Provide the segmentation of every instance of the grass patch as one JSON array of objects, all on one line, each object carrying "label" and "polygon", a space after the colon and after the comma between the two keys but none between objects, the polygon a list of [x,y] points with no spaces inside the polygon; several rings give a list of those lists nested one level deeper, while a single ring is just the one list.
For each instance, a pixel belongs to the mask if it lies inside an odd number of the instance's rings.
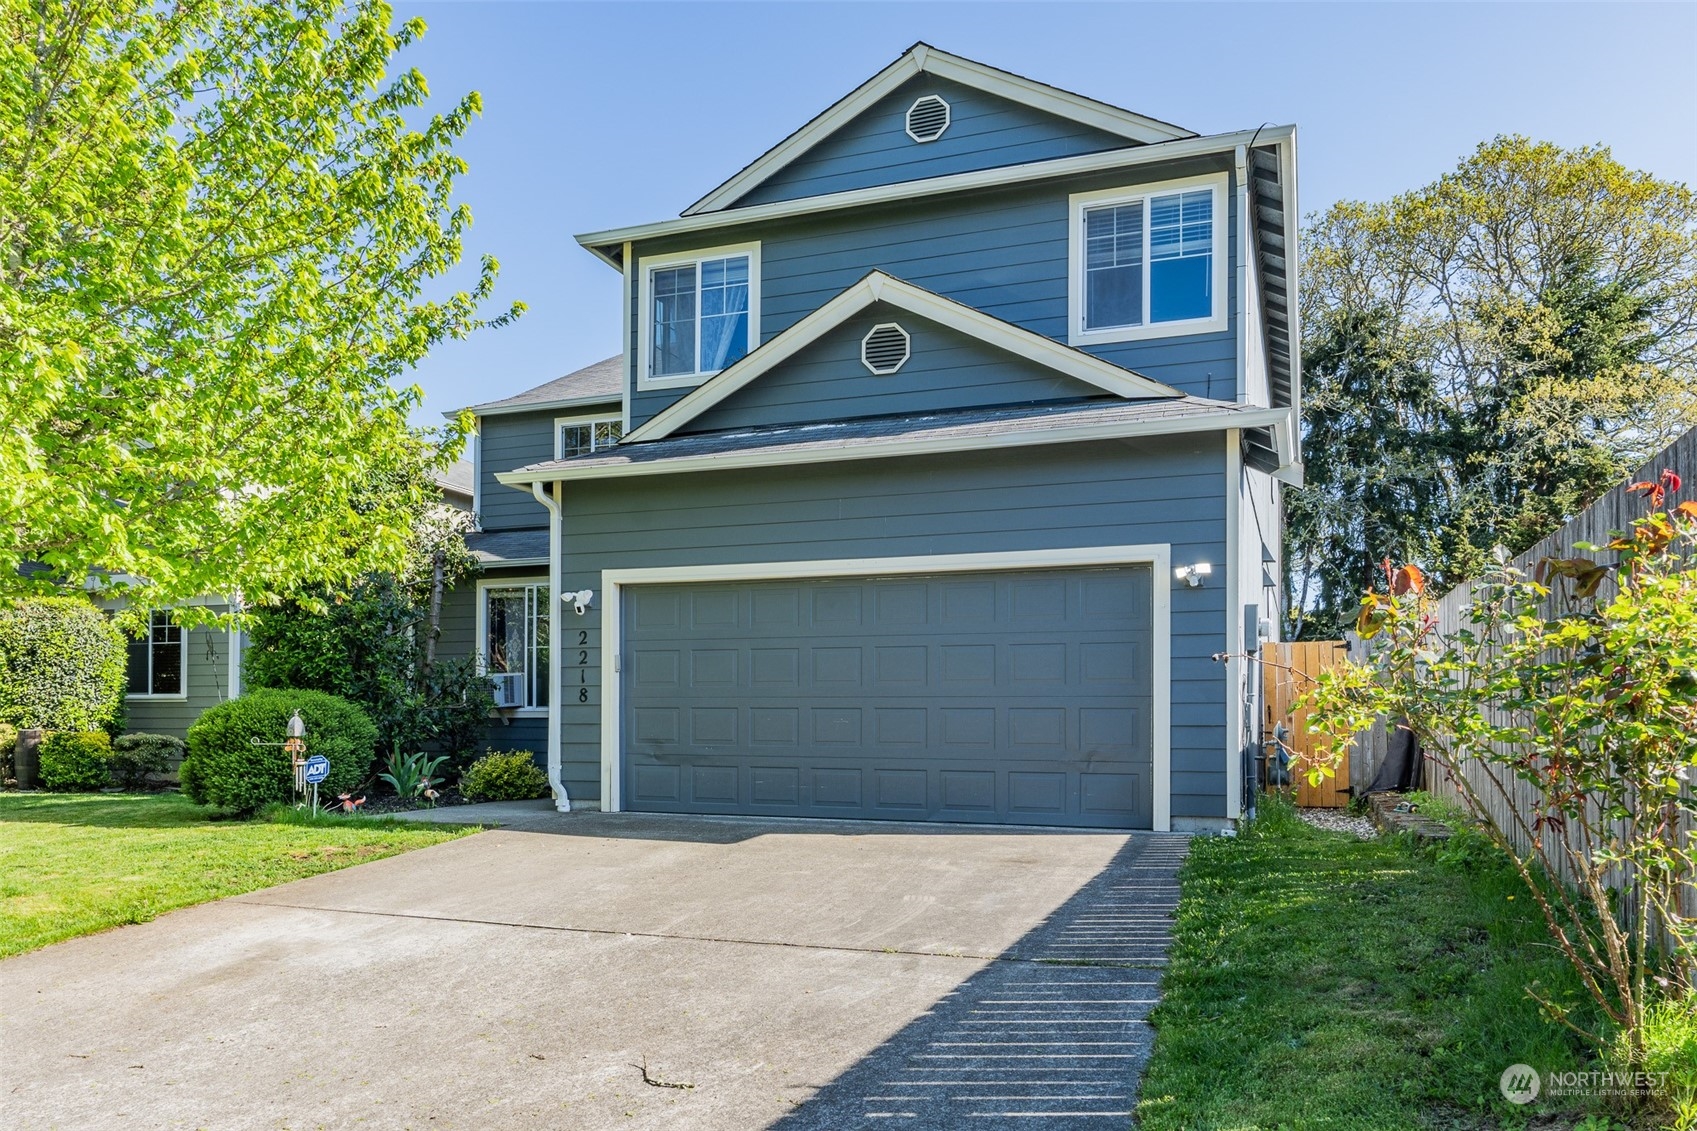
[{"label": "grass patch", "polygon": [[1404,838],[1363,841],[1302,823],[1288,806],[1274,801],[1239,838],[1197,839],[1181,875],[1182,891],[1162,1003],[1152,1017],[1158,1037],[1142,1086],[1140,1123],[1147,1131],[1306,1128],[1353,1131],[1524,1126],[1527,1120],[1574,1107],[1572,1100],[1514,1108],[1498,1092],[1500,1073],[1521,1062],[1544,1072],[1591,1067],[1591,1054],[1578,1039],[1549,1022],[1523,991],[1533,982],[1576,1007],[1575,1018],[1589,1021],[1576,978],[1552,945],[1518,878],[1502,858],[1417,850]]},{"label": "grass patch", "polygon": [[309,817],[284,808],[278,819],[229,820],[176,794],[122,795],[0,794],[0,958],[118,925],[145,922],[173,909],[263,888],[452,839],[476,829],[367,818]]}]

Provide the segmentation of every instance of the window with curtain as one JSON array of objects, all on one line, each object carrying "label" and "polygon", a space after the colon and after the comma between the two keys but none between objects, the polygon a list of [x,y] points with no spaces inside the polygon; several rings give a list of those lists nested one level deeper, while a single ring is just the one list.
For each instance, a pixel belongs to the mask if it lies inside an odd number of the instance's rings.
[{"label": "window with curtain", "polygon": [[151,614],[149,627],[143,633],[129,640],[127,660],[127,694],[131,696],[179,696],[185,694],[185,634],[182,628],[172,622],[168,612],[157,611]]},{"label": "window with curtain", "polygon": [[484,588],[485,630],[483,644],[484,672],[496,676],[514,676],[520,707],[546,707],[548,702],[547,672],[548,664],[548,587],[544,584],[519,585]]},{"label": "window with curtain", "polygon": [[558,422],[556,458],[567,458],[599,451],[616,445],[623,436],[623,423],[621,418],[611,417],[602,419],[568,420]]},{"label": "window with curtain", "polygon": [[1086,207],[1083,211],[1083,329],[1088,332],[1206,319],[1216,316],[1214,286],[1215,190],[1205,187],[1189,191],[1153,194]]},{"label": "window with curtain", "polygon": [[735,255],[655,268],[650,274],[651,320],[650,376],[661,377],[717,372],[741,359],[750,351],[750,256]]}]

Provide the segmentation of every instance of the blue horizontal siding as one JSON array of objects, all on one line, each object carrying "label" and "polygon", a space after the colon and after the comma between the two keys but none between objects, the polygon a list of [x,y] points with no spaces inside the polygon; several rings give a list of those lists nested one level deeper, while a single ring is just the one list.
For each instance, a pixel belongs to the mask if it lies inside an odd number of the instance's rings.
[{"label": "blue horizontal siding", "polygon": [[554,410],[540,412],[505,414],[481,418],[479,430],[480,451],[479,518],[481,528],[487,531],[541,527],[547,525],[546,511],[533,497],[498,482],[495,477],[499,473],[553,459],[555,455],[553,428]]},{"label": "blue horizontal siding", "polygon": [[[992,94],[921,73],[908,81],[736,201],[738,207],[1102,151],[1136,144],[1123,137],[1016,103]],[[918,144],[905,132],[906,112],[916,99],[937,94],[950,104],[950,124],[940,138]]]},{"label": "blue horizontal siding", "polygon": [[[735,240],[760,240],[762,268],[760,339],[768,341],[876,268],[1009,322],[1062,342],[1068,337],[1068,194],[1231,170],[1229,160],[1207,158],[1005,189],[842,211],[737,229]],[[1236,397],[1236,289],[1227,275],[1228,327],[1223,331],[1088,347],[1091,353],[1191,394],[1229,400]],[[639,270],[641,258],[727,242],[734,234],[721,232],[646,242],[635,249]],[[671,404],[688,390],[633,391],[631,406],[633,428]],[[1228,264],[1236,260],[1236,195],[1228,192]],[[632,341],[641,315],[633,304]]]},{"label": "blue horizontal siding", "polygon": [[[988,404],[1019,404],[1101,396],[1101,389],[1007,353],[958,331],[879,303],[845,322],[802,351],[691,422],[681,431],[705,431],[909,413],[932,412]],[[861,361],[861,342],[875,326],[888,323],[898,324],[908,333],[910,357],[895,374],[873,375]]]},{"label": "blue horizontal siding", "polygon": [[[601,570],[736,562],[885,557],[1121,544],[1172,543],[1174,562],[1225,561],[1225,443],[1218,433],[1114,443],[1057,445],[1002,453],[967,453],[793,467],[782,470],[730,470],[566,485],[564,586],[605,590]],[[1226,597],[1223,586],[1172,589],[1174,816],[1219,818],[1225,811],[1225,669],[1208,658],[1224,649]],[[587,634],[564,667],[561,706],[563,756],[575,798],[598,798],[601,625],[599,607],[562,621],[569,641]]]}]

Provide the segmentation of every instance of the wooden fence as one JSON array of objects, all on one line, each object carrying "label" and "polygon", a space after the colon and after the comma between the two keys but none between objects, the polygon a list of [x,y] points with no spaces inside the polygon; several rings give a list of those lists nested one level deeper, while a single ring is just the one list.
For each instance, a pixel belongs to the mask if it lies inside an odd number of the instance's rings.
[{"label": "wooden fence", "polygon": [[[1577,543],[1607,544],[1612,531],[1629,529],[1646,508],[1642,495],[1628,493],[1625,482],[1603,496],[1565,526],[1513,560],[1513,566],[1530,572],[1541,559],[1586,556],[1610,561],[1612,556],[1578,550]],[[1523,825],[1530,825],[1537,808],[1537,790],[1500,767],[1473,762],[1468,769],[1468,780],[1495,820],[1523,853],[1532,849]],[[1633,479],[1653,479],[1666,467],[1681,474],[1688,485],[1697,486],[1697,432],[1695,428],[1646,464]],[[1382,723],[1358,739],[1352,751],[1352,784],[1363,794],[1385,753],[1386,729]],[[1468,584],[1451,591],[1438,601],[1435,610],[1439,631],[1447,635],[1467,625],[1475,585]],[[1426,768],[1426,789],[1462,803],[1459,787],[1428,762]],[[1683,915],[1697,918],[1697,888],[1687,887],[1682,905]],[[1361,662],[1368,654],[1358,639],[1350,641],[1351,659]],[[1610,875],[1610,887],[1628,888],[1631,876],[1618,872]],[[1687,843],[1694,834],[1693,824],[1688,817],[1681,832]],[[1600,597],[1605,599],[1613,592],[1613,578],[1606,580]]]},{"label": "wooden fence", "polygon": [[1267,643],[1262,647],[1263,697],[1266,715],[1264,734],[1271,736],[1282,723],[1286,736],[1285,741],[1297,757],[1297,765],[1291,770],[1296,804],[1305,808],[1343,808],[1349,804],[1351,780],[1346,750],[1344,763],[1339,765],[1334,776],[1324,778],[1316,785],[1310,783],[1304,770],[1319,741],[1308,732],[1308,711],[1297,703],[1321,672],[1342,662],[1348,650],[1344,641],[1306,641],[1290,643]]}]

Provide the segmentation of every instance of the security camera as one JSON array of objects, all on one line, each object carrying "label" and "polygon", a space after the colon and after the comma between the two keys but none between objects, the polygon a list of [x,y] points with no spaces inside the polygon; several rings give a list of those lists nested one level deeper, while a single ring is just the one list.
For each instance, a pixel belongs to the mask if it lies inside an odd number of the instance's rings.
[{"label": "security camera", "polygon": [[562,594],[562,600],[571,603],[574,611],[577,615],[584,615],[593,600],[594,592],[590,588],[578,591]]}]

